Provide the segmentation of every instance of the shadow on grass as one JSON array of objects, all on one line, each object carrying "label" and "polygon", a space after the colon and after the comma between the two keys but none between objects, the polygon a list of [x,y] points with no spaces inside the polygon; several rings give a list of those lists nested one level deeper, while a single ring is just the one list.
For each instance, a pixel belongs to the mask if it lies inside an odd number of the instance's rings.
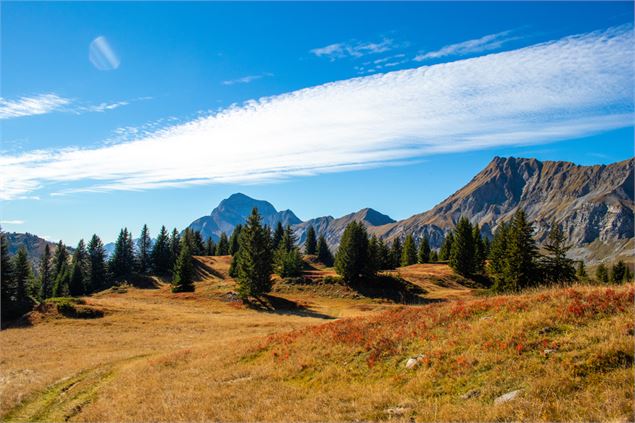
[{"label": "shadow on grass", "polygon": [[378,275],[372,278],[354,282],[347,285],[359,294],[369,298],[377,298],[387,300],[401,304],[425,304],[444,301],[440,299],[434,299],[424,298],[421,296],[427,294],[426,290],[402,278],[391,275]]},{"label": "shadow on grass", "polygon": [[195,273],[196,279],[200,280],[210,276],[210,275],[219,279],[225,279],[225,276],[214,268],[199,260],[195,260]]},{"label": "shadow on grass", "polygon": [[268,294],[266,294],[259,297],[244,301],[244,304],[251,309],[259,311],[278,314],[293,315],[304,317],[308,317],[324,319],[336,319],[332,316],[314,311],[305,305],[294,301]]}]

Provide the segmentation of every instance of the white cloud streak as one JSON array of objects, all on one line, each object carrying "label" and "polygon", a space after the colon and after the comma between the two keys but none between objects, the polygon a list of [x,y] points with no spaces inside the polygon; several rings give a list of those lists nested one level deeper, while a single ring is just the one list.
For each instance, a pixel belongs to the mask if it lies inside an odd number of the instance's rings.
[{"label": "white cloud streak", "polygon": [[475,53],[481,53],[498,49],[508,42],[519,39],[519,36],[512,35],[510,30],[484,36],[483,37],[445,46],[439,50],[423,53],[416,56],[414,60],[419,62],[431,59],[435,59],[450,56],[462,56]]},{"label": "white cloud streak", "polygon": [[330,44],[326,46],[310,50],[310,53],[318,57],[325,57],[332,61],[343,58],[350,57],[357,58],[372,54],[387,52],[397,47],[392,39],[385,38],[378,42],[357,42],[353,41]]},{"label": "white cloud streak", "polygon": [[222,82],[223,85],[246,84],[250,83],[257,80],[261,79],[265,77],[270,77],[274,75],[270,73],[264,73],[262,74],[254,75],[250,75],[235,79],[230,80],[226,80]]},{"label": "white cloud streak", "polygon": [[45,114],[60,110],[63,107],[71,103],[70,99],[64,98],[52,93],[48,93],[29,97],[21,97],[16,100],[9,100],[4,98],[0,98],[0,119],[7,119],[28,116]]},{"label": "white cloud streak", "polygon": [[23,220],[0,220],[0,224],[13,225],[20,225],[25,223],[25,221]]},{"label": "white cloud streak", "polygon": [[633,29],[630,25],[563,39],[512,51],[448,63],[345,80],[248,102],[211,115],[155,131],[137,140],[89,149],[68,149],[56,151],[35,151],[15,156],[0,156],[0,179],[4,183],[1,198],[11,199],[43,189],[58,194],[81,191],[137,190],[217,183],[255,183],[299,175],[308,175],[392,164],[442,152],[455,152],[511,145],[529,145],[573,138],[631,125],[633,121]]}]

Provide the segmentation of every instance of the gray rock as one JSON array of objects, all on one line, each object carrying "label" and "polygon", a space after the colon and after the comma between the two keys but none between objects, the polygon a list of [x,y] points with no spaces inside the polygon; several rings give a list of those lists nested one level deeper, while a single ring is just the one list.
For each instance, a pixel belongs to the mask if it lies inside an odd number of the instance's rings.
[{"label": "gray rock", "polygon": [[425,356],[426,355],[420,354],[418,356],[409,358],[406,362],[405,367],[410,370],[410,369],[414,369],[419,366]]},{"label": "gray rock", "polygon": [[505,403],[513,400],[517,398],[519,394],[524,390],[520,389],[519,390],[515,390],[507,393],[500,396],[494,400],[494,404],[497,405]]},{"label": "gray rock", "polygon": [[481,393],[480,390],[477,389],[473,389],[465,393],[461,396],[461,399],[465,400],[473,398],[479,397]]}]

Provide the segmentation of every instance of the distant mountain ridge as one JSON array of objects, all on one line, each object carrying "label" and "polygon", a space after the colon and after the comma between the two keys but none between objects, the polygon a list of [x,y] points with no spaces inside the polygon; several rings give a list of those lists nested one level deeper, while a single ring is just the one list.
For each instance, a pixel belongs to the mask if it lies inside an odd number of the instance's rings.
[{"label": "distant mountain ridge", "polygon": [[253,207],[259,207],[264,223],[272,227],[280,221],[284,225],[291,225],[300,245],[304,242],[307,228],[312,225],[318,234],[324,235],[330,247],[336,249],[345,228],[352,221],[363,222],[370,232],[388,241],[411,233],[419,239],[427,235],[433,248],[439,248],[447,232],[453,228],[461,215],[480,225],[484,234],[491,237],[497,226],[510,217],[521,206],[534,223],[536,240],[544,241],[553,221],[562,226],[573,248],[571,254],[575,258],[583,258],[593,263],[606,258],[627,257],[634,244],[634,158],[607,165],[582,166],[563,161],[541,161],[531,158],[495,157],[487,166],[462,188],[430,210],[399,221],[369,208],[337,218],[325,216],[301,222],[291,210],[279,212],[268,202],[253,199],[243,194],[235,194],[222,201],[212,214],[199,219],[191,224],[190,228],[200,230],[204,237],[212,235],[215,240],[223,229],[229,236],[236,224],[243,223]]}]

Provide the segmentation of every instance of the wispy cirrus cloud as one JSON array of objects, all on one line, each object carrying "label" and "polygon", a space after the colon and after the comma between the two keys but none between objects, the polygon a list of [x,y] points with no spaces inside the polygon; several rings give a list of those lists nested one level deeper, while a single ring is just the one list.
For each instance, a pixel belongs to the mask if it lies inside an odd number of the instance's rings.
[{"label": "wispy cirrus cloud", "polygon": [[516,50],[453,62],[339,81],[252,101],[206,116],[153,131],[136,140],[92,148],[29,152],[24,154],[0,157],[1,198],[8,199],[34,194],[43,189],[57,194],[84,191],[140,190],[217,183],[255,183],[289,177],[389,165],[443,152],[456,152],[512,145],[531,145],[579,137],[633,124],[634,37],[632,24],[602,31],[573,36]]},{"label": "wispy cirrus cloud", "polygon": [[495,50],[507,43],[521,38],[520,36],[514,35],[512,30],[486,35],[477,39],[468,40],[463,42],[448,45],[438,50],[422,53],[416,56],[414,60],[419,62],[431,59],[435,59],[450,56],[462,56],[475,53],[480,53]]},{"label": "wispy cirrus cloud", "polygon": [[0,119],[5,119],[45,114],[60,110],[65,106],[70,104],[72,100],[62,97],[52,93],[47,93],[28,97],[26,96],[13,100],[0,98]]},{"label": "wispy cirrus cloud", "polygon": [[395,41],[389,38],[384,38],[378,42],[368,42],[350,41],[331,44],[326,46],[310,50],[310,53],[318,57],[325,57],[332,61],[347,57],[359,58],[371,54],[376,54],[386,52],[392,50],[397,47]]},{"label": "wispy cirrus cloud", "polygon": [[0,224],[7,225],[21,225],[25,223],[25,221],[23,220],[0,220]]},{"label": "wispy cirrus cloud", "polygon": [[250,75],[234,79],[221,81],[223,85],[246,84],[250,83],[257,80],[267,77],[271,77],[274,75],[271,73],[266,72],[268,73],[264,73],[255,75]]}]

